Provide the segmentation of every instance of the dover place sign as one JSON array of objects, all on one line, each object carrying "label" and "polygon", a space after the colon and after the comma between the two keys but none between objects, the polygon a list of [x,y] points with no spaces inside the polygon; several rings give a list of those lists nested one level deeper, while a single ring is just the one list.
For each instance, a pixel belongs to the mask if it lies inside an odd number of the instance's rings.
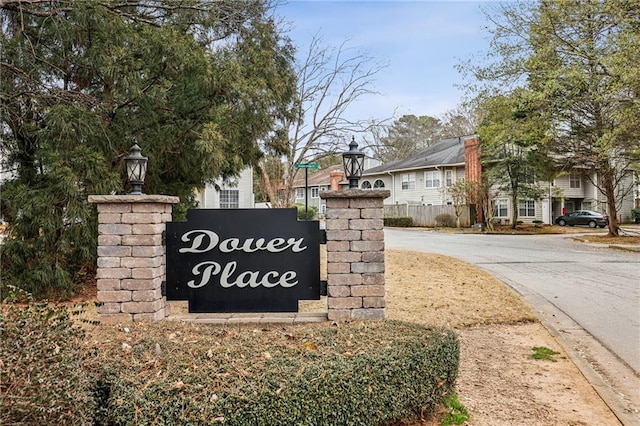
[{"label": "dover place sign", "polygon": [[319,257],[320,231],[318,221],[298,221],[296,209],[196,209],[188,211],[187,222],[168,222],[166,230],[167,260],[167,300],[189,300],[189,312],[297,312],[300,299],[320,299],[320,272]]}]

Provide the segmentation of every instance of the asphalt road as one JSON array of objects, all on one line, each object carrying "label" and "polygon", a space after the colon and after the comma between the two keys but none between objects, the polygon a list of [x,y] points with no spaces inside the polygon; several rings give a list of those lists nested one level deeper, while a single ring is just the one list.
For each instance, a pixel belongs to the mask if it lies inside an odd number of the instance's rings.
[{"label": "asphalt road", "polygon": [[386,228],[385,233],[385,246],[389,248],[404,249],[444,254],[477,265],[522,293],[524,289],[564,313],[634,371],[637,376],[640,372],[640,254],[615,250],[577,242],[564,235],[511,235],[453,234]]}]

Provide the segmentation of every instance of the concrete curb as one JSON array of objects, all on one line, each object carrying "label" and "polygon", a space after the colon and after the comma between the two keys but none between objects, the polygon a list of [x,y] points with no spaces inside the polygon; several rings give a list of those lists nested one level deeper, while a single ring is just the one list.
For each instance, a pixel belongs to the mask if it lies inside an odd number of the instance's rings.
[{"label": "concrete curb", "polygon": [[272,324],[285,324],[289,325],[305,323],[311,323],[328,322],[327,313],[232,313],[228,314],[222,313],[207,313],[205,314],[180,314],[167,317],[166,320],[220,325],[228,326],[233,325]]},{"label": "concrete curb", "polygon": [[623,426],[640,426],[640,377],[625,363],[612,353],[571,318],[540,295],[502,276],[495,276],[519,294],[532,308],[542,324],[563,348],[571,360],[581,373],[620,422]]}]

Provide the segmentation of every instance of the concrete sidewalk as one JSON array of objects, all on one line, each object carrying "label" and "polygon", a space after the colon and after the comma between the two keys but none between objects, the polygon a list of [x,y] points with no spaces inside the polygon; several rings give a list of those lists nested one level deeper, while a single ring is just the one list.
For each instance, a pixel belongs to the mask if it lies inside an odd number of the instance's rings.
[{"label": "concrete sidewalk", "polygon": [[[624,426],[640,426],[640,376],[632,368],[622,361],[568,316],[544,298],[522,286],[514,283],[506,283],[516,291],[532,308],[540,320],[541,324],[552,334],[561,345],[571,360],[583,375],[585,380],[598,394]],[[632,249],[640,252],[636,244]]]}]

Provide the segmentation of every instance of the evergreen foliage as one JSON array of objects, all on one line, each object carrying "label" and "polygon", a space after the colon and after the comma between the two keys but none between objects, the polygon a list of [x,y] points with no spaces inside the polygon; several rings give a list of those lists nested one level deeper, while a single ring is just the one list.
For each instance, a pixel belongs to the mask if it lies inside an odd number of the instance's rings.
[{"label": "evergreen foliage", "polygon": [[316,219],[317,221],[317,216],[318,210],[317,206],[308,205],[305,211],[305,205],[300,203],[296,203],[295,207],[297,211],[297,220],[312,220]]},{"label": "evergreen foliage", "polygon": [[0,315],[0,352],[2,356],[2,367],[0,371],[0,423],[4,425],[87,425],[92,423],[95,406],[93,392],[95,383],[85,368],[90,357],[83,344],[84,332],[74,321],[66,307],[49,305],[45,302],[34,302],[29,295],[20,290],[10,289],[1,306]]},{"label": "evergreen foliage", "polygon": [[[110,345],[101,356],[109,360],[104,381],[109,390],[105,401],[108,408],[106,424],[213,424],[220,422],[229,425],[353,425],[392,424],[417,417],[421,411],[430,412],[452,390],[457,374],[460,353],[457,338],[451,330],[429,329],[417,325],[392,321],[346,323],[337,328],[324,325],[256,331],[246,330],[232,331],[206,327],[197,333],[197,341],[186,346],[182,340],[160,341],[161,353],[155,353],[154,335],[129,335],[130,350],[124,353],[118,343]],[[220,335],[233,333],[233,344],[216,345],[214,341],[226,342]]]},{"label": "evergreen foliage", "polygon": [[459,343],[454,331],[395,321],[358,321],[340,325],[314,324],[266,328],[227,328],[191,323],[134,323],[125,328],[120,325],[93,325],[86,336],[66,307],[28,300],[12,300],[0,304],[0,348],[3,364],[0,383],[0,423],[5,424],[72,425],[207,425],[221,423],[229,425],[393,425],[414,420],[423,414],[432,413],[453,390],[459,366]]},{"label": "evergreen foliage", "polygon": [[535,93],[517,88],[510,95],[498,95],[488,99],[484,103],[485,117],[480,128],[481,152],[485,178],[501,192],[508,195],[512,202],[512,211],[511,223],[514,230],[518,221],[519,202],[523,200],[536,200],[541,198],[545,189],[539,186],[538,180],[551,180],[552,172],[551,162],[546,150],[547,142],[543,124],[549,119],[537,103]]},{"label": "evergreen foliage", "polygon": [[143,192],[176,195],[182,200],[174,212],[178,219],[194,201],[193,191],[215,178],[234,175],[263,155],[258,142],[277,147],[282,134],[276,123],[288,116],[295,91],[295,75],[292,69],[293,48],[271,17],[269,0],[233,1],[186,0],[179,2],[160,1],[62,0],[47,2],[7,1],[0,6],[2,60],[0,74],[0,106],[3,166],[12,176],[1,187],[2,216],[9,224],[8,238],[2,248],[2,284],[20,285],[37,295],[72,293],[95,260],[96,212],[86,201],[88,195],[126,192],[123,160],[133,143],[138,143],[149,160],[149,169]]}]

